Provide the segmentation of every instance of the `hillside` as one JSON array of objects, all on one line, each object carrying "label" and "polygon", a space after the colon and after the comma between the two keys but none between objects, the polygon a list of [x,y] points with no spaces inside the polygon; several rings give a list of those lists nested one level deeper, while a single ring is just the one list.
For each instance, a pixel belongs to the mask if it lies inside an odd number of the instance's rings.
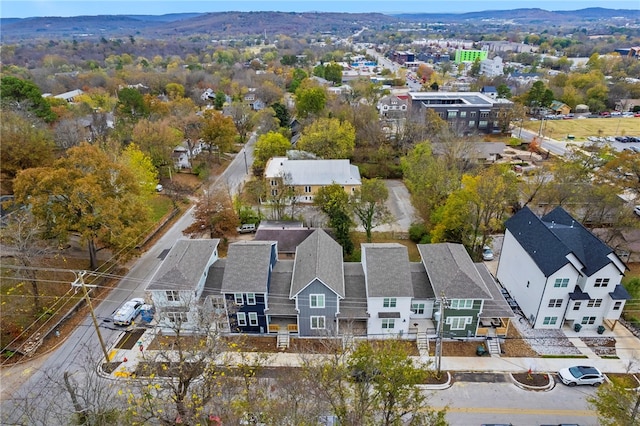
[{"label": "hillside", "polygon": [[619,25],[640,24],[640,17],[637,11],[594,8],[572,11],[548,11],[540,9],[522,9],[451,14],[410,14],[388,15],[376,13],[323,13],[251,12],[189,13],[161,15],[118,15],[63,17],[16,18],[0,19],[2,29],[1,38],[3,42],[39,39],[104,38],[133,36],[147,38],[164,38],[196,34],[207,35],[213,38],[225,38],[267,33],[300,36],[327,34],[344,37],[365,26],[375,30],[383,26],[403,22],[435,23],[439,22],[464,24],[501,21],[512,25],[568,25],[577,26],[588,23],[612,21]]}]

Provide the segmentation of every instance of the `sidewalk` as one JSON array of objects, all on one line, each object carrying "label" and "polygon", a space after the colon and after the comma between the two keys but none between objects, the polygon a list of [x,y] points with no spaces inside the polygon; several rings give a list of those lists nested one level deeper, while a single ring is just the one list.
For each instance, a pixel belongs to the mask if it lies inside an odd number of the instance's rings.
[{"label": "sidewalk", "polygon": [[[618,323],[614,330],[607,330],[604,335],[592,336],[584,332],[581,337],[615,337],[617,358],[603,358],[597,355],[580,340],[577,334],[573,336],[566,335],[587,358],[565,357],[541,357],[533,358],[489,356],[465,357],[448,357],[443,353],[441,368],[445,371],[476,372],[525,372],[529,370],[540,373],[553,373],[571,365],[590,365],[598,368],[605,373],[640,372],[640,340],[630,333],[622,324]],[[137,340],[128,342],[125,348],[113,348],[110,352],[110,359],[115,363],[121,363],[109,376],[113,378],[129,377],[135,370],[138,364],[145,356],[150,359],[146,349],[155,337],[155,329],[149,329]],[[303,355],[295,353],[271,353],[267,354],[249,353],[249,360],[253,355],[257,358],[265,356],[270,367],[296,367],[301,365],[302,357],[320,358],[324,356],[320,354],[308,355]],[[413,358],[418,365],[433,367],[435,363],[435,358],[428,356],[418,356]],[[228,366],[240,362],[239,354],[232,352],[228,352],[221,357]],[[243,362],[247,361],[246,357]]]}]

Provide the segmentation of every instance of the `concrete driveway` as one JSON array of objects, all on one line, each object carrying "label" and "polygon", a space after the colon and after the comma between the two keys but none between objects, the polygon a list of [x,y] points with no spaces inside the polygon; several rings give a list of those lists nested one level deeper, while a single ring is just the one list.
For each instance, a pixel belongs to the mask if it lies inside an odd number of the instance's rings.
[{"label": "concrete driveway", "polygon": [[411,224],[418,220],[415,210],[411,202],[411,198],[407,188],[401,180],[384,180],[389,192],[389,197],[386,204],[389,210],[394,218],[393,222],[387,225],[382,225],[373,229],[373,232],[407,232]]}]

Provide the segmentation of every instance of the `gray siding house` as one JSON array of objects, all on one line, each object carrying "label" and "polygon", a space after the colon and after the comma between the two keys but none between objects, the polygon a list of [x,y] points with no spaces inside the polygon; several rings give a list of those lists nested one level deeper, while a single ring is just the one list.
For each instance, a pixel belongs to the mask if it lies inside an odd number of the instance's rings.
[{"label": "gray siding house", "polygon": [[300,336],[312,336],[339,333],[337,319],[340,309],[340,300],[345,298],[345,284],[342,253],[342,247],[336,242],[323,230],[318,230],[298,246],[294,263],[290,294],[290,299],[295,300],[296,310],[298,314],[298,331]]}]

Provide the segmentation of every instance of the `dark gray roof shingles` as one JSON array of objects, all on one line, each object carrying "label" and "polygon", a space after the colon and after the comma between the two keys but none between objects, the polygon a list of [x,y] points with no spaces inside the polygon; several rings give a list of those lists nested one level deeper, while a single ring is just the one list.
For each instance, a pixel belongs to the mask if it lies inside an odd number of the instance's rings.
[{"label": "dark gray roof shingles", "polygon": [[227,293],[244,292],[263,293],[267,292],[267,286],[270,270],[269,266],[271,259],[271,252],[275,242],[273,241],[241,241],[230,244],[228,249],[226,266],[223,279],[221,291]]},{"label": "dark gray roof shingles", "polygon": [[407,246],[395,243],[374,243],[372,244],[362,244],[363,265],[365,268],[367,289],[369,297],[413,297],[413,290]]},{"label": "dark gray roof shingles", "polygon": [[309,237],[298,246],[296,252],[292,283],[290,293],[290,297],[294,297],[315,279],[318,279],[341,298],[345,296],[342,247],[330,237],[327,233],[319,229],[312,233]]},{"label": "dark gray roof shingles", "polygon": [[220,239],[179,239],[174,245],[166,256],[152,280],[145,289],[150,291],[159,290],[195,290],[207,267],[208,262],[219,243]]}]

